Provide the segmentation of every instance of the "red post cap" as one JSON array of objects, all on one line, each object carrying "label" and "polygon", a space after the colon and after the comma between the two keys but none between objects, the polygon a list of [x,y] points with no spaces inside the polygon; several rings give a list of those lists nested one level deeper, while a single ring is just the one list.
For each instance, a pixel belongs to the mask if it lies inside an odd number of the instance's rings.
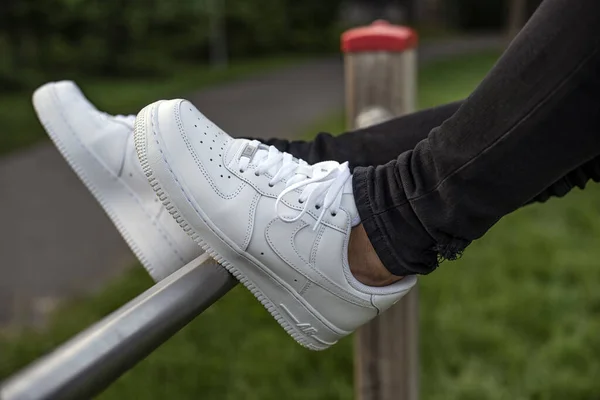
[{"label": "red post cap", "polygon": [[341,37],[341,48],[343,52],[389,51],[392,52],[401,52],[416,47],[418,42],[418,36],[416,32],[410,28],[402,26],[393,25],[384,20],[377,20],[370,25],[351,29],[343,33]]}]

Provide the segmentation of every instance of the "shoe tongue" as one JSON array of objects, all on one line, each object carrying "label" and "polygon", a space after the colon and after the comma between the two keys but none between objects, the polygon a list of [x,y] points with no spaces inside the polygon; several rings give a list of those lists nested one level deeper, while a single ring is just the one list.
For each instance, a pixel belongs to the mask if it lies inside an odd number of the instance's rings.
[{"label": "shoe tongue", "polygon": [[351,219],[351,223],[352,227],[353,227],[361,223],[360,218],[357,208],[353,191],[352,182],[353,176],[347,180],[343,190],[343,193],[341,206],[348,212]]},{"label": "shoe tongue", "polygon": [[245,150],[245,147],[252,143],[246,139],[231,139],[225,143],[225,163],[229,164],[234,158],[240,158],[241,154],[239,153],[240,149]]}]

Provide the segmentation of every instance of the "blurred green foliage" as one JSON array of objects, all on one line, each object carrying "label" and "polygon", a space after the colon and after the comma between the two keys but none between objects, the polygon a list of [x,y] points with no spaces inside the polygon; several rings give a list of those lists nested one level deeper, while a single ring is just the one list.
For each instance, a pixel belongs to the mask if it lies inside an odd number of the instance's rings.
[{"label": "blurred green foliage", "polygon": [[[526,207],[504,218],[484,237],[471,245],[459,261],[445,263],[434,273],[420,279],[420,314],[421,398],[431,400],[585,400],[600,399],[600,290],[600,270],[597,266],[600,255],[600,185],[574,191],[564,198]],[[238,287],[210,308],[110,387],[98,398],[106,400],[138,399],[295,400],[317,399],[328,400],[353,398],[352,338],[347,338],[325,352],[311,352],[296,345],[246,289]],[[75,300],[60,309],[48,330],[0,336],[0,380],[20,368],[149,287],[153,283],[140,266],[129,271],[97,295]],[[498,54],[489,53],[430,64],[419,71],[419,106],[427,107],[463,98],[469,94],[497,59]],[[342,131],[343,119],[339,113],[309,129],[311,136],[318,130]]]},{"label": "blurred green foliage", "polygon": [[[427,16],[415,12],[419,0],[335,0],[125,0],[1,0],[0,5],[0,92],[31,88],[44,81],[71,76],[120,77],[163,77],[173,63],[203,63],[209,59],[211,39],[211,22],[215,21],[213,11],[220,8],[229,55],[233,59],[252,58],[285,53],[318,53],[337,50],[343,24],[340,20],[341,9],[351,3],[364,3],[374,7],[376,3],[397,5],[404,9],[409,23],[417,26],[428,25]],[[498,29],[505,26],[509,0],[432,0],[427,12],[443,14],[433,20],[447,28],[458,30]],[[530,12],[536,7],[541,0],[528,0]]]},{"label": "blurred green foliage", "polygon": [[205,62],[209,57],[211,2],[221,1],[230,57],[235,59],[293,52],[306,52],[315,53],[337,48],[339,31],[335,22],[341,0],[306,0],[299,2],[282,0],[194,0],[2,0],[0,9],[0,91],[30,88],[32,83],[73,74],[103,77],[162,76],[171,63]]}]

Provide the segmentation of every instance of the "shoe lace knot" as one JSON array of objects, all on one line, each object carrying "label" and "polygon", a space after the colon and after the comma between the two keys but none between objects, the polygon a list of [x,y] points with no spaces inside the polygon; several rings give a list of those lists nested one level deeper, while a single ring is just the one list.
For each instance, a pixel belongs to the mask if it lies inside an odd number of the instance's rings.
[{"label": "shoe lace knot", "polygon": [[[251,157],[244,157],[240,158],[239,166],[242,173],[253,163],[256,167],[255,172],[257,176],[268,173],[272,176],[269,182],[269,186],[273,186],[280,182],[285,181],[286,186],[277,197],[275,204],[275,211],[279,218],[287,222],[297,221],[305,215],[310,204],[314,203],[314,207],[321,211],[312,230],[316,230],[328,211],[333,217],[339,211],[344,193],[351,193],[351,173],[347,162],[341,164],[334,161],[325,161],[310,165],[306,161],[295,158],[289,153],[281,152],[273,146],[267,146],[257,141],[252,141],[248,144],[258,148]],[[279,211],[279,205],[286,194],[297,190],[302,190],[297,201],[303,205],[299,214],[291,218],[283,216]]]}]

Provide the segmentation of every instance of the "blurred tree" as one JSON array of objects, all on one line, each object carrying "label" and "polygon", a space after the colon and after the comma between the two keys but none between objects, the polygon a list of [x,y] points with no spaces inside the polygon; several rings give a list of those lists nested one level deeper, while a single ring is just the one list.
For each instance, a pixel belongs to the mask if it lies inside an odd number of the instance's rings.
[{"label": "blurred tree", "polygon": [[517,35],[526,22],[527,16],[527,0],[509,0],[509,8],[508,29],[508,33],[511,38]]},{"label": "blurred tree", "polygon": [[104,75],[116,76],[124,71],[127,64],[125,60],[128,52],[131,48],[132,40],[130,28],[130,20],[132,16],[132,11],[129,6],[133,3],[127,0],[112,0],[108,2],[104,1],[103,14],[102,18],[104,23],[103,35],[105,39],[106,50],[100,66],[100,72]]},{"label": "blurred tree", "polygon": [[504,29],[506,17],[506,0],[447,0],[447,13],[455,28],[462,30],[480,31],[499,30]]},{"label": "blurred tree", "polygon": [[11,71],[16,71],[24,63],[24,58],[22,42],[23,36],[21,31],[23,10],[22,4],[17,0],[5,0],[0,3],[0,27],[4,36],[7,49],[7,56],[5,60],[8,60],[6,67]]},{"label": "blurred tree", "polygon": [[288,38],[290,50],[316,52],[336,50],[339,48],[339,26],[337,23],[342,0],[304,0],[303,2],[293,1],[288,2],[290,23],[292,31]]},{"label": "blurred tree", "polygon": [[523,26],[542,0],[445,0],[446,7],[445,14],[452,25],[460,30],[486,31],[493,30],[498,31],[504,29],[508,30],[512,36]]},{"label": "blurred tree", "polygon": [[448,4],[448,1],[442,0],[416,0],[417,2],[415,11],[419,25],[429,28],[433,28],[443,30],[448,24],[449,19],[446,13],[447,9],[452,7],[452,4]]},{"label": "blurred tree", "polygon": [[[73,77],[80,75],[112,76],[160,75],[168,72],[172,63],[207,62],[210,54],[210,41],[208,0],[1,0],[0,8],[0,88],[33,86],[43,80]],[[317,52],[337,50],[341,26],[338,19],[341,0],[228,0],[223,16],[230,58],[254,57],[284,52]],[[221,3],[226,0],[209,0]],[[397,2],[406,0],[389,0]]]},{"label": "blurred tree", "polygon": [[208,0],[210,5],[209,9],[210,41],[210,61],[213,68],[223,68],[227,67],[228,61],[228,53],[225,20],[225,0]]},{"label": "blurred tree", "polygon": [[418,22],[418,6],[419,0],[406,0],[402,2],[402,4],[404,8],[406,17],[406,22],[411,25],[416,25]]}]

